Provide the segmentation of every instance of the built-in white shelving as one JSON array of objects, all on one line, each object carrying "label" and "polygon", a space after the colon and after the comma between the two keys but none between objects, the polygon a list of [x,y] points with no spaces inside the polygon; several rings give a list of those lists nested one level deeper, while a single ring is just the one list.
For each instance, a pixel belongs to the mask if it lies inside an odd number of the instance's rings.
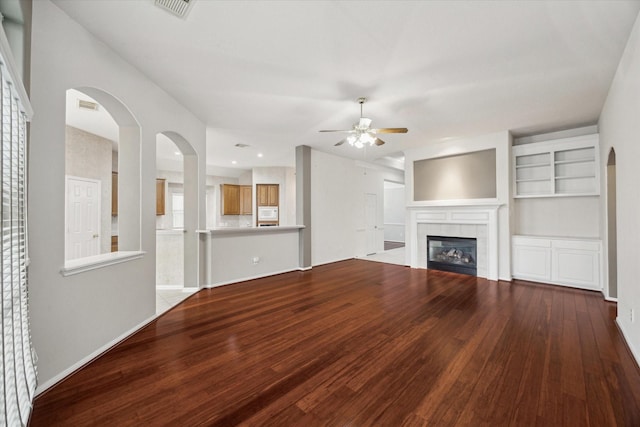
[{"label": "built-in white shelving", "polygon": [[513,146],[513,164],[514,194],[515,198],[599,195],[600,188],[598,160],[599,156],[598,143],[598,135],[595,134]]},{"label": "built-in white shelving", "polygon": [[600,239],[587,239],[555,237],[521,236],[512,236],[512,246],[513,278],[548,283],[600,291],[602,287],[601,264],[602,245]]}]

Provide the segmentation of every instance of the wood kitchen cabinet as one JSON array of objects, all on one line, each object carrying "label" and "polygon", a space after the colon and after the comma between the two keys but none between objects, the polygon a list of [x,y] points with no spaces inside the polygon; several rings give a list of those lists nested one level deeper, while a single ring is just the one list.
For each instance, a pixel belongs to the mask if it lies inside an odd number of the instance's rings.
[{"label": "wood kitchen cabinet", "polygon": [[277,207],[279,204],[279,184],[256,184],[257,202],[258,206],[273,206]]},{"label": "wood kitchen cabinet", "polygon": [[252,186],[248,185],[241,185],[240,188],[240,215],[252,215]]},{"label": "wood kitchen cabinet", "polygon": [[231,184],[221,184],[221,196],[222,200],[221,207],[221,211],[222,215],[239,215],[241,211],[240,208],[240,186]]},{"label": "wood kitchen cabinet", "polygon": [[165,179],[156,178],[156,215],[165,215]]},{"label": "wood kitchen cabinet", "polygon": [[221,211],[222,215],[252,215],[252,186],[248,185],[222,184],[221,187]]},{"label": "wood kitchen cabinet", "polygon": [[118,173],[116,172],[112,172],[112,184],[111,191],[112,189],[111,202],[111,215],[113,216],[117,216],[118,214]]}]

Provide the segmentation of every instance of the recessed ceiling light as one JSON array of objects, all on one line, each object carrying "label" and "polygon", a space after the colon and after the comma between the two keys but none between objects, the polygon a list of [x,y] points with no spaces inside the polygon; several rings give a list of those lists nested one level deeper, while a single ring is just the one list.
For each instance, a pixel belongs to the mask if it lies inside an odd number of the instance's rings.
[{"label": "recessed ceiling light", "polygon": [[181,155],[181,152],[179,151],[175,151],[174,154],[177,155]]},{"label": "recessed ceiling light", "polygon": [[237,164],[237,161],[236,160],[232,160],[231,164],[232,163],[233,164]]},{"label": "recessed ceiling light", "polygon": [[262,153],[258,153],[257,157],[258,156],[260,158],[264,157],[263,156],[263,154]]}]

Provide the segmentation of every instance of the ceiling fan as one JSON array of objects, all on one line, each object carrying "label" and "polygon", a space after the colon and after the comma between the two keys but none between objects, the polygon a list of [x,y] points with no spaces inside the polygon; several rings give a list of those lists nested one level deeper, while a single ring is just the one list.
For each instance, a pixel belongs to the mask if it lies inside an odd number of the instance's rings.
[{"label": "ceiling fan", "polygon": [[366,101],[367,98],[361,97],[356,101],[360,104],[360,110],[361,114],[358,122],[354,124],[352,130],[320,130],[320,132],[334,132],[349,133],[349,136],[335,144],[335,146],[339,146],[347,142],[354,147],[361,148],[368,144],[368,145],[373,146],[374,144],[378,146],[382,145],[386,142],[377,137],[377,134],[394,133],[408,133],[408,128],[370,128],[371,123],[371,119],[362,116],[362,111],[363,105]]}]

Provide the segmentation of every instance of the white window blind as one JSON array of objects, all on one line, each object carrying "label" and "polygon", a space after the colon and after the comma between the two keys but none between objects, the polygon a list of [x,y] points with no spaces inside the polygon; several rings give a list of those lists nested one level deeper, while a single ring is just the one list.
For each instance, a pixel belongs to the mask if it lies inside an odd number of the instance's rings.
[{"label": "white window blind", "polygon": [[2,34],[0,57],[0,138],[1,142],[0,167],[0,186],[2,193],[1,218],[1,236],[0,247],[2,262],[1,281],[2,329],[0,383],[2,398],[0,402],[0,425],[15,426],[26,425],[31,409],[36,386],[36,372],[30,334],[27,298],[27,239],[26,216],[26,121],[25,106],[26,100],[21,82],[11,76],[16,76],[12,67],[7,65],[6,40]]}]

